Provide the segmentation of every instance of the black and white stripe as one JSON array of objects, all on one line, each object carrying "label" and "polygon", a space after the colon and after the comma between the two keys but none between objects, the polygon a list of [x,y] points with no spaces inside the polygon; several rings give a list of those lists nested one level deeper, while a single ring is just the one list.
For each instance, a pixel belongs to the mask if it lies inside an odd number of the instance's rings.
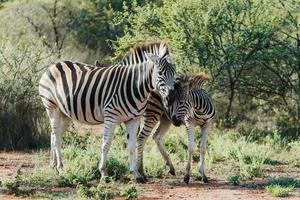
[{"label": "black and white stripe", "polygon": [[206,91],[201,88],[203,81],[202,75],[194,78],[198,79],[198,85],[192,86],[188,76],[183,75],[176,81],[174,89],[174,102],[168,110],[163,109],[160,96],[153,92],[151,94],[149,98],[147,108],[144,115],[144,125],[138,137],[138,170],[144,177],[146,180],[143,169],[143,151],[145,143],[147,139],[158,122],[160,123],[153,137],[156,142],[161,153],[168,166],[170,167],[170,173],[175,175],[175,169],[168,155],[165,147],[163,141],[164,134],[166,133],[172,123],[176,126],[178,126],[182,123],[184,123],[186,127],[188,135],[188,144],[189,156],[184,180],[187,184],[189,182],[191,159],[195,146],[194,137],[195,139],[194,130],[195,126],[200,126],[202,135],[201,138],[201,161],[199,170],[203,177],[203,181],[207,182],[207,178],[205,174],[204,165],[206,147],[206,143],[208,135],[208,129],[215,114],[215,108],[211,99]]},{"label": "black and white stripe", "polygon": [[129,55],[123,59],[121,63],[108,67],[100,67],[69,61],[60,62],[50,66],[41,78],[39,86],[39,92],[50,119],[52,129],[51,146],[51,151],[53,158],[51,164],[57,168],[61,168],[62,164],[60,152],[61,140],[61,136],[72,119],[82,123],[89,124],[99,124],[104,123],[104,128],[101,157],[99,168],[103,176],[106,174],[105,167],[107,156],[115,127],[124,121],[130,138],[128,147],[130,154],[130,170],[134,172],[138,178],[138,175],[135,164],[135,154],[136,134],[139,124],[139,120],[146,108],[147,99],[151,91],[156,90],[162,96],[165,108],[170,102],[169,98],[169,93],[173,88],[173,77],[175,73],[175,69],[171,62],[171,56],[169,48],[167,44],[163,42],[157,42],[151,44],[134,47]]}]

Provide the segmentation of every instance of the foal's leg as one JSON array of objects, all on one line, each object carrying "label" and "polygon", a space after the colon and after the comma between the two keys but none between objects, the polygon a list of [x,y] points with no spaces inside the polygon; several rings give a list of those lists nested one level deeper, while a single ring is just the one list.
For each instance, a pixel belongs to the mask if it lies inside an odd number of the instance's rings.
[{"label": "foal's leg", "polygon": [[145,182],[143,179],[143,178],[139,173],[136,166],[137,162],[136,157],[136,150],[137,136],[138,130],[140,123],[140,118],[136,119],[125,122],[126,127],[128,135],[128,147],[130,162],[130,171],[139,183],[140,182]]},{"label": "foal's leg", "polygon": [[166,116],[163,116],[160,121],[160,123],[158,128],[153,136],[154,139],[158,146],[160,152],[163,158],[166,162],[170,169],[170,174],[175,175],[175,169],[166,150],[165,146],[163,142],[163,138],[165,134],[168,130],[171,124],[170,120],[168,120]]},{"label": "foal's leg", "polygon": [[210,126],[210,124],[206,124],[201,127],[201,135],[200,152],[200,159],[199,172],[201,173],[203,182],[208,183],[208,179],[205,172],[205,163],[206,145],[208,137],[208,133]]},{"label": "foal's leg", "polygon": [[184,179],[184,181],[187,185],[189,183],[191,170],[191,164],[193,152],[195,148],[195,132],[194,134],[195,125],[191,122],[186,122],[186,127],[188,135],[188,159],[187,163],[186,168]]},{"label": "foal's leg", "polygon": [[51,167],[55,168],[58,172],[62,170],[63,166],[61,155],[61,151],[62,135],[67,129],[69,125],[71,120],[67,117],[57,108],[58,109],[54,109],[48,110],[47,108],[47,113],[50,119],[50,125],[52,130],[51,135],[51,148],[50,165]]}]

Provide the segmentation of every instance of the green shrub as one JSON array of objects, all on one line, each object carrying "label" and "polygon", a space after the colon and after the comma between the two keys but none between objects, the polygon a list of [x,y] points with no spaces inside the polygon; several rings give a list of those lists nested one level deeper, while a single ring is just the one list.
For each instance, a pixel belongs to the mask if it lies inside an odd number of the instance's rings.
[{"label": "green shrub", "polygon": [[296,187],[300,187],[300,180],[298,180],[292,177],[280,177],[278,178],[271,178],[267,180],[266,185],[278,185],[284,187],[290,187],[288,186]]},{"label": "green shrub", "polygon": [[[270,149],[266,146],[260,145],[253,143],[248,143],[242,140],[235,144],[235,145],[230,151],[230,157],[237,162],[238,168],[239,166],[240,175],[242,179],[250,179],[254,177],[258,177],[262,175],[264,166],[263,164],[268,157],[270,153]],[[256,150],[259,149],[259,151]]]},{"label": "green shrub", "polygon": [[240,181],[240,176],[238,175],[232,175],[234,176],[229,176],[227,177],[227,181],[231,184],[235,185],[239,185]]},{"label": "green shrub", "polygon": [[114,179],[115,180],[124,180],[128,178],[126,176],[129,170],[127,163],[124,163],[113,157],[109,157],[107,163],[107,171],[108,175]]},{"label": "green shrub", "polygon": [[[62,173],[59,177],[60,177],[60,186],[75,186],[79,184],[86,184],[87,182],[100,177],[100,174],[98,170],[98,165],[100,158],[99,146],[99,142],[94,136],[89,135],[83,139],[84,136],[72,135],[68,135],[65,143],[68,144],[67,142],[71,142],[69,145],[63,146],[62,155],[64,163],[64,169]],[[70,141],[75,141],[73,143]]]},{"label": "green shrub", "polygon": [[9,194],[13,194],[17,196],[29,196],[35,193],[36,191],[36,189],[35,188],[25,187],[25,185],[27,185],[25,180],[23,179],[21,169],[21,165],[17,170],[15,177],[11,180],[4,180],[2,183],[2,185],[7,193]]},{"label": "green shrub", "polygon": [[285,187],[278,185],[271,185],[266,187],[266,191],[273,196],[278,197],[285,197],[290,196],[293,191],[294,191],[294,187]]},{"label": "green shrub", "polygon": [[[287,116],[282,116],[278,118],[277,118],[276,122],[277,138],[279,143],[283,144],[281,145],[285,145],[289,142],[296,141],[294,140],[299,140],[300,136],[300,127],[299,122],[294,120],[291,118]],[[280,140],[284,140],[282,141],[280,142]]]},{"label": "green shrub", "polygon": [[13,35],[4,36],[1,30],[0,43],[0,125],[0,150],[6,150],[29,149],[47,147],[50,145],[49,138],[49,125],[45,110],[38,94],[37,84],[42,72],[41,68],[45,66],[43,57],[45,56],[40,42],[31,38],[25,41],[23,40],[12,40]]},{"label": "green shrub", "polygon": [[115,197],[120,196],[120,193],[118,192],[113,192],[109,191],[109,189],[104,185],[99,184],[98,186],[94,187],[89,187],[82,185],[78,185],[77,188],[77,194],[79,197],[86,198],[90,198],[103,200],[107,200],[112,199]]},{"label": "green shrub", "polygon": [[129,199],[133,199],[138,197],[138,192],[135,186],[134,185],[130,185],[128,186],[124,189],[125,190],[121,192],[121,196],[125,197],[127,200]]}]

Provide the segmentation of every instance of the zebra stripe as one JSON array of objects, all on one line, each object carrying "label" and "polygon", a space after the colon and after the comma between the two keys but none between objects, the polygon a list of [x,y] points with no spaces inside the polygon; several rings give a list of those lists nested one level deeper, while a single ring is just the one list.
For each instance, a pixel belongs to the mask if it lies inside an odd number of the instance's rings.
[{"label": "zebra stripe", "polygon": [[65,61],[51,65],[43,75],[39,84],[39,92],[50,119],[52,130],[51,145],[53,142],[53,153],[54,157],[51,162],[55,168],[60,168],[62,164],[60,152],[61,140],[60,138],[68,124],[70,120],[74,120],[88,124],[105,124],[102,146],[102,154],[99,168],[103,176],[106,174],[105,169],[106,160],[115,126],[120,123],[125,122],[129,136],[130,156],[131,163],[130,170],[134,172],[136,177],[139,177],[135,164],[135,156],[132,150],[136,142],[136,133],[139,123],[139,119],[145,111],[147,104],[147,99],[151,91],[157,90],[163,100],[165,109],[170,102],[168,98],[170,91],[174,89],[174,83],[173,78],[175,73],[175,69],[171,61],[171,55],[170,50],[167,44],[163,42],[150,43],[151,44],[134,47],[131,51],[120,63],[107,67],[103,67],[93,66],[77,62]]},{"label": "zebra stripe", "polygon": [[[175,82],[174,91],[175,100],[168,110],[164,109],[161,101],[161,97],[154,92],[151,93],[144,116],[144,125],[138,137],[138,170],[144,177],[146,179],[143,168],[143,151],[145,143],[147,139],[158,122],[160,122],[158,127],[153,137],[156,142],[161,153],[167,164],[170,168],[170,173],[175,175],[175,169],[167,153],[163,142],[162,141],[165,134],[172,123],[178,127],[182,122],[185,124],[188,134],[188,141],[189,157],[184,180],[187,184],[189,181],[190,169],[192,154],[195,148],[194,137],[194,126],[200,126],[202,131],[201,142],[201,156],[200,172],[205,182],[208,181],[204,171],[204,159],[208,129],[215,114],[215,108],[213,103],[207,92],[201,88],[204,79],[206,79],[203,74],[198,74],[191,79],[189,76],[181,76],[178,81]],[[195,86],[191,86],[191,84],[196,84]]]}]

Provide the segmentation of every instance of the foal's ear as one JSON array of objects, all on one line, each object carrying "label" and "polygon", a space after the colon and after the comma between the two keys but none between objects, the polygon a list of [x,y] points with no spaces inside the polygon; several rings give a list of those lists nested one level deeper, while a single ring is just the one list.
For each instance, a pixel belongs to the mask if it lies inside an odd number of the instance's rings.
[{"label": "foal's ear", "polygon": [[95,62],[95,66],[100,67],[102,67],[99,61],[97,59]]},{"label": "foal's ear", "polygon": [[154,63],[157,65],[159,64],[159,60],[160,58],[158,56],[151,53],[145,52],[145,54],[147,57],[149,59]]},{"label": "foal's ear", "polygon": [[166,61],[170,64],[172,64],[172,58],[169,54],[166,58]]}]

